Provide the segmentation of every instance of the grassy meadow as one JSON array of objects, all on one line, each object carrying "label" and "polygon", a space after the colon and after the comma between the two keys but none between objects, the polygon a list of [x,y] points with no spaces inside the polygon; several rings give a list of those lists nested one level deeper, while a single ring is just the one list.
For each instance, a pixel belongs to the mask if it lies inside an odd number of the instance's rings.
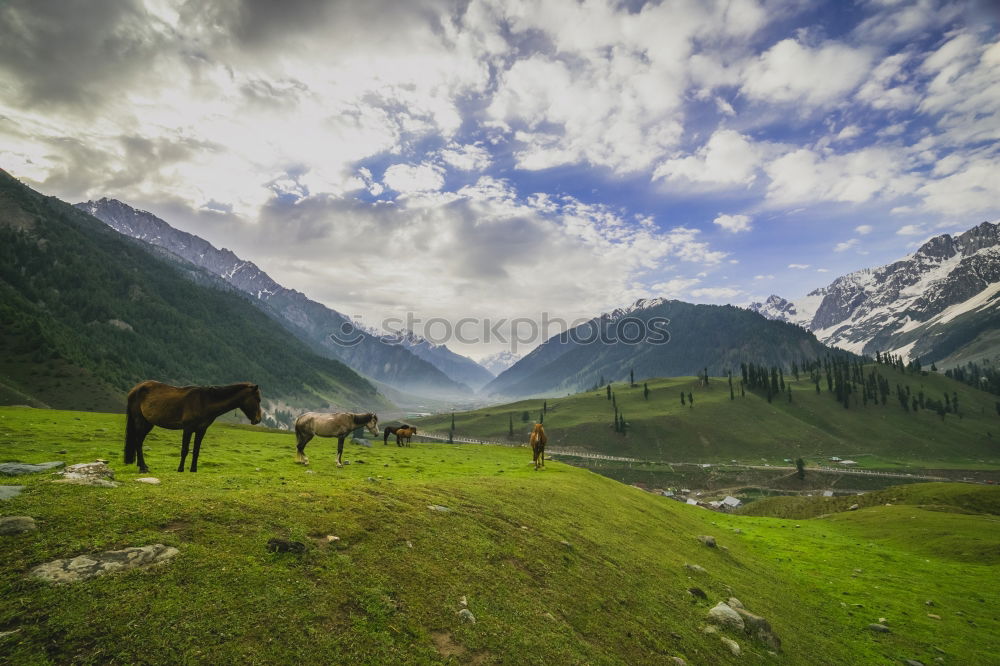
[{"label": "grassy meadow", "polygon": [[[293,464],[293,437],[287,433],[219,423],[208,431],[197,473],[176,473],[180,433],[155,430],[147,441],[147,461],[160,486],[137,483],[138,472],[121,464],[122,416],[116,415],[0,407],[1,458],[29,462],[110,460],[121,487],[102,488],[52,484],[48,473],[0,479],[0,483],[28,485],[22,495],[0,503],[1,514],[34,516],[39,530],[0,539],[0,633],[0,661],[17,664],[92,663],[437,663],[654,664],[678,655],[692,664],[898,664],[903,659],[960,664],[995,664],[1000,648],[997,515],[939,505],[874,506],[799,522],[773,517],[720,514],[668,500],[555,461],[535,473],[526,448],[415,443],[411,448],[347,445],[345,469],[335,468],[335,441],[317,439],[309,444],[310,468]],[[177,546],[181,555],[162,567],[110,575],[69,586],[54,586],[25,577],[30,568],[53,559],[152,543]],[[733,657],[715,634],[702,633],[708,608],[732,595],[769,620],[784,646],[773,654],[744,635],[726,634],[742,645],[742,657]],[[267,552],[266,543],[276,537],[305,543],[303,554]],[[995,510],[998,488],[978,487],[973,508]],[[877,634],[865,628],[883,617],[893,633]],[[707,548],[696,537],[714,534],[720,548]],[[459,618],[462,596],[477,622]],[[692,586],[705,591],[707,600],[690,595]]]},{"label": "grassy meadow", "polygon": [[[614,400],[629,426],[625,435],[613,431],[613,404],[607,399],[606,388],[560,397],[530,399],[455,414],[455,435],[507,440],[512,419],[515,440],[524,441],[547,403],[544,419],[551,446],[657,461],[682,462],[728,462],[782,464],[784,459],[804,458],[809,464],[828,463],[831,456],[855,460],[861,468],[887,468],[905,472],[913,469],[1000,469],[1000,419],[996,397],[935,373],[915,374],[877,366],[893,388],[898,384],[939,400],[944,393],[959,395],[959,415],[947,414],[943,419],[931,410],[905,411],[891,394],[886,405],[861,405],[860,398],[847,410],[833,398],[822,381],[819,395],[805,376],[799,382],[786,375],[792,398],[781,394],[768,403],[764,396],[747,391],[741,398],[736,376],[733,401],[726,378],[711,378],[706,388],[694,377],[648,379],[649,397],[644,397],[643,385],[613,384]],[[452,415],[440,414],[415,421],[427,431],[448,432]],[[694,404],[681,405],[681,393],[693,395]]]}]

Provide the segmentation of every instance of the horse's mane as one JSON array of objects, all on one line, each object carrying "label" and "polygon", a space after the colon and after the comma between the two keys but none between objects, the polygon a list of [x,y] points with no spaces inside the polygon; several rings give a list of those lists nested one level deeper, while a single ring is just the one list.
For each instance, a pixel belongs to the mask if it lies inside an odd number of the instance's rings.
[{"label": "horse's mane", "polygon": [[198,389],[214,397],[227,396],[231,395],[245,388],[255,386],[250,382],[241,382],[233,384],[227,385],[195,386],[182,387],[190,389]]},{"label": "horse's mane", "polygon": [[362,425],[366,424],[371,420],[374,415],[373,413],[366,413],[362,414],[351,414],[355,425]]}]

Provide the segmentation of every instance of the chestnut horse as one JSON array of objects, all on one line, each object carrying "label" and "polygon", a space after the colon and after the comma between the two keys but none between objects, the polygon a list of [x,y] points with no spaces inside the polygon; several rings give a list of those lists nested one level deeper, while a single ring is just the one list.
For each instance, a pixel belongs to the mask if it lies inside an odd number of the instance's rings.
[{"label": "chestnut horse", "polygon": [[305,446],[314,436],[327,437],[334,437],[338,438],[337,459],[337,467],[343,467],[342,460],[343,447],[346,436],[359,427],[364,425],[376,438],[378,433],[378,416],[373,413],[328,413],[308,412],[301,415],[296,419],[295,428],[297,443],[296,462],[308,465],[309,461],[304,452]]},{"label": "chestnut horse", "polygon": [[134,387],[128,394],[125,445],[124,455],[126,465],[138,461],[139,471],[145,473],[149,471],[145,463],[142,449],[144,440],[154,426],[175,430],[183,430],[180,462],[177,472],[183,472],[192,433],[195,439],[190,471],[196,473],[201,444],[207,429],[220,414],[239,408],[254,425],[262,420],[260,389],[258,385],[246,382],[224,386],[197,386],[177,387],[154,381],[144,381]]},{"label": "chestnut horse", "polygon": [[417,428],[410,426],[397,428],[395,433],[397,442],[397,446],[404,446],[404,440],[405,442],[405,446],[410,446],[410,442],[413,435],[417,433]]},{"label": "chestnut horse", "polygon": [[533,453],[533,460],[536,471],[540,467],[544,467],[544,448],[547,442],[547,438],[542,423],[536,423],[532,432],[529,440]]},{"label": "chestnut horse", "polygon": [[407,429],[413,427],[407,424],[403,424],[398,426],[386,426],[384,429],[384,445],[387,444],[388,435],[392,434],[394,435],[400,429]]}]

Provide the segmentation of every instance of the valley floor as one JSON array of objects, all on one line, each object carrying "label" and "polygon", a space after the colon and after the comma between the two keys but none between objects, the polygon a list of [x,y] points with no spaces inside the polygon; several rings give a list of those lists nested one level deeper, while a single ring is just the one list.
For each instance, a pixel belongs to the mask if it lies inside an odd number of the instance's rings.
[{"label": "valley floor", "polygon": [[[691,664],[898,664],[909,658],[927,664],[996,664],[1000,655],[998,568],[1000,564],[1000,522],[993,508],[999,488],[970,486],[960,505],[884,504],[805,520],[714,513],[639,491],[587,471],[552,461],[536,473],[525,448],[416,443],[410,448],[348,444],[345,469],[335,468],[335,441],[310,442],[310,468],[293,464],[293,435],[218,423],[206,435],[197,474],[176,472],[180,433],[155,430],[147,441],[147,461],[160,486],[135,482],[139,474],[121,462],[121,415],[0,407],[0,460],[85,462],[100,458],[110,460],[120,487],[106,488],[53,484],[48,473],[0,479],[2,485],[26,485],[20,496],[0,501],[0,514],[34,517],[38,530],[0,538],[0,661],[19,664],[78,663],[435,663],[656,664],[679,656]],[[179,548],[180,555],[166,564],[58,587],[27,576],[32,568],[53,559],[157,543]],[[733,596],[769,622],[782,647],[776,651],[739,631],[706,632],[708,609]],[[270,553],[266,544],[273,537],[305,544],[302,553]],[[737,641],[743,654],[734,657],[722,638]],[[867,627],[880,621],[891,631],[878,634]],[[704,546],[701,535],[714,535],[717,547]],[[475,624],[458,614],[467,607]]]}]

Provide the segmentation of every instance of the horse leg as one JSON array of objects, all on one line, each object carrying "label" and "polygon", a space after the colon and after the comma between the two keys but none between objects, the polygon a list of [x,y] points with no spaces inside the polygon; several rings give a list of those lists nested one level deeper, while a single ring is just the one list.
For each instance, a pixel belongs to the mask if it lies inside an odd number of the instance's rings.
[{"label": "horse leg", "polygon": [[342,460],[342,456],[344,445],[346,435],[342,435],[338,437],[337,456],[337,467],[343,467]]},{"label": "horse leg", "polygon": [[153,425],[144,419],[136,424],[136,431],[135,435],[137,439],[137,460],[138,468],[141,473],[148,473],[149,470],[144,461],[143,448],[144,439],[152,429]]},{"label": "horse leg", "polygon": [[307,444],[312,438],[312,433],[309,433],[296,429],[297,449],[295,458],[295,462],[306,465],[310,464],[308,458],[304,453],[304,450]]},{"label": "horse leg", "polygon": [[177,472],[184,472],[185,461],[189,451],[189,444],[193,430],[184,429],[182,439],[182,443],[179,466]]},{"label": "horse leg", "polygon": [[199,454],[202,441],[207,429],[207,428],[195,432],[195,438],[191,465],[190,470],[192,472],[196,472]]}]

